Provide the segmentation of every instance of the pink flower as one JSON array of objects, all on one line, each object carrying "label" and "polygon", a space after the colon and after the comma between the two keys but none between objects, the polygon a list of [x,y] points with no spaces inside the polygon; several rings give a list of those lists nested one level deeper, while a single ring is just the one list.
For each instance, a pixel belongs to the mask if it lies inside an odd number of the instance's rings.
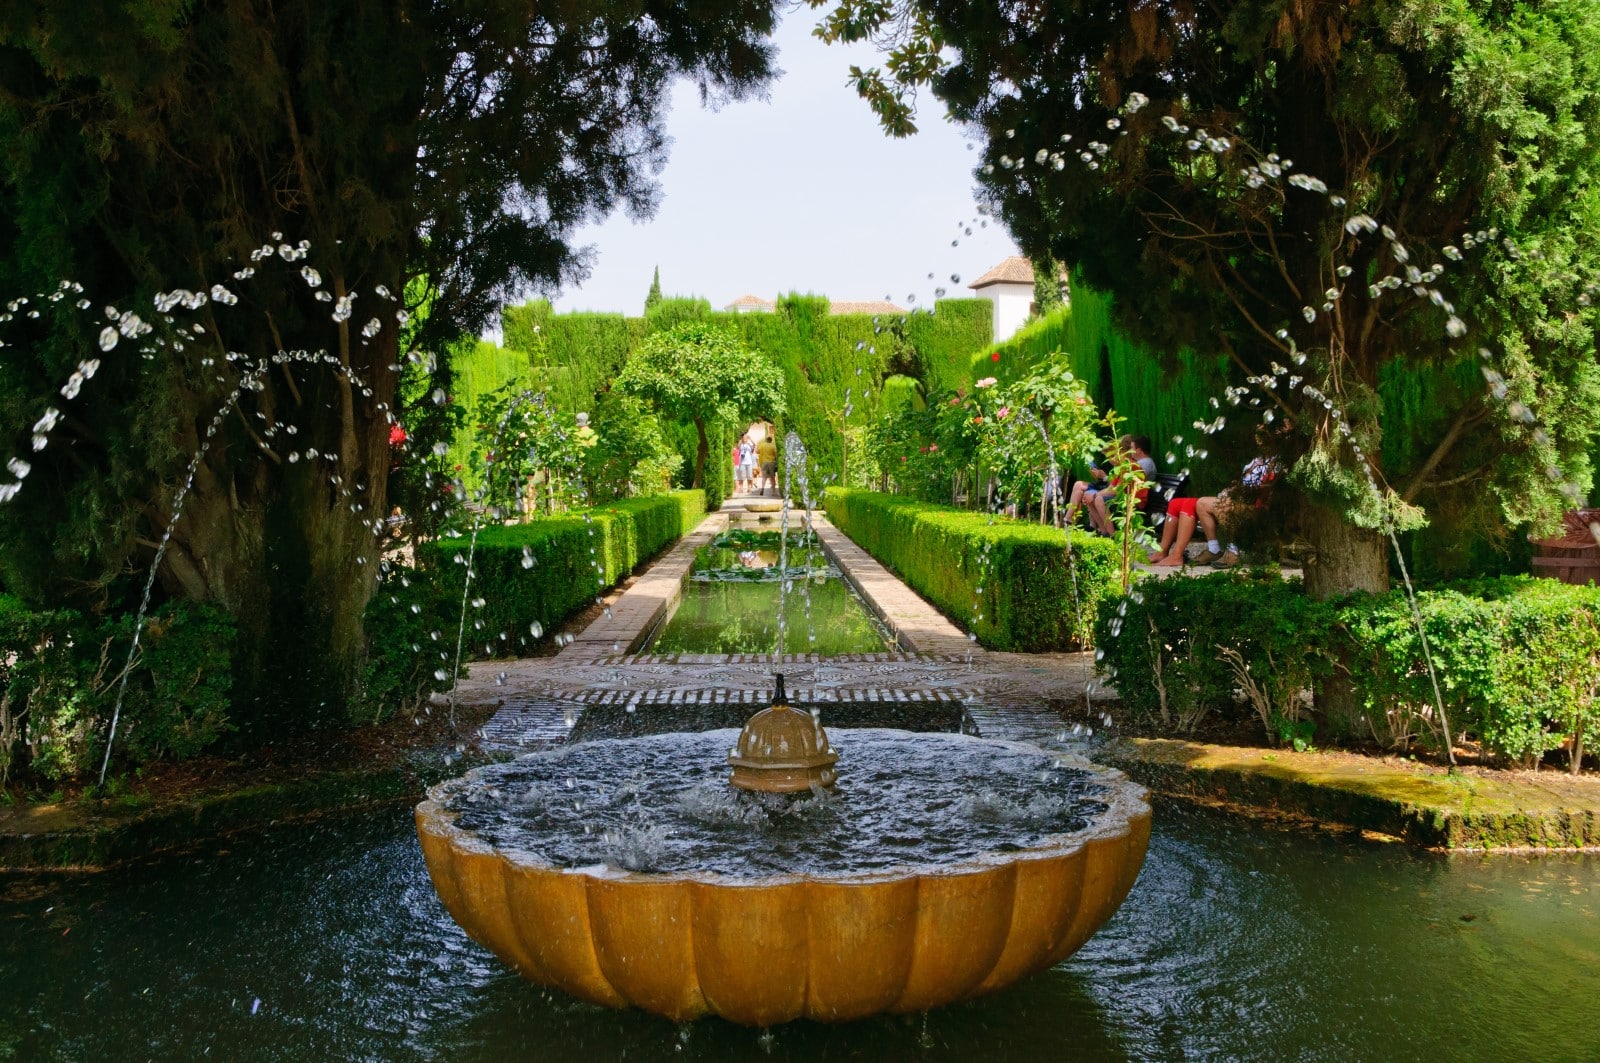
[{"label": "pink flower", "polygon": [[997,413],[997,418],[1003,419],[1007,417],[1009,413],[1009,407],[1001,407]]},{"label": "pink flower", "polygon": [[979,380],[975,382],[975,387],[982,389],[995,386],[997,382],[997,378],[991,376]]}]

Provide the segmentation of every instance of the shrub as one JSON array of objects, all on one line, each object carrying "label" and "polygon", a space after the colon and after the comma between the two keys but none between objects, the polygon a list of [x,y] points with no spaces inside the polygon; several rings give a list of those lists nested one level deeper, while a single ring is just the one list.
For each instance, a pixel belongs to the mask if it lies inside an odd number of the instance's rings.
[{"label": "shrub", "polygon": [[[1472,734],[1490,753],[1528,765],[1537,761],[1545,752],[1571,742],[1574,769],[1579,766],[1584,738],[1600,723],[1595,697],[1600,686],[1600,589],[1523,576],[1466,582],[1420,593],[1417,599],[1450,732]],[[1440,750],[1445,739],[1421,645],[1408,601],[1399,593],[1351,600],[1341,611],[1349,639],[1351,665],[1367,716],[1380,739],[1402,747],[1415,736]]]},{"label": "shrub", "polygon": [[1033,652],[1076,648],[1091,640],[1096,611],[1116,587],[1116,549],[1110,541],[1072,534],[1070,561],[1068,534],[1055,528],[1004,519],[874,492],[830,487],[824,494],[824,507],[831,522],[947,614],[969,623],[982,645],[995,649]]},{"label": "shrub", "polygon": [[[390,565],[364,617],[370,648],[363,684],[363,701],[374,722],[390,712],[415,712],[430,693],[450,689],[459,633],[465,659],[511,655],[527,647],[647,560],[695,527],[706,515],[703,492],[677,491],[612,503],[587,511],[537,519],[521,524],[480,528],[474,549],[469,538],[436,540],[418,547],[418,567]],[[463,622],[463,581],[469,549],[475,574]]]},{"label": "shrub", "polygon": [[1209,712],[1259,717],[1270,738],[1305,738],[1305,691],[1316,690],[1339,671],[1348,678],[1374,737],[1383,745],[1403,748],[1417,738],[1441,751],[1448,736],[1471,736],[1492,756],[1531,765],[1547,751],[1567,744],[1574,770],[1580,766],[1585,737],[1600,727],[1600,589],[1521,577],[1465,582],[1421,592],[1417,598],[1440,695],[1436,696],[1410,603],[1401,591],[1328,603],[1308,599],[1297,581],[1225,572],[1202,577],[1145,581],[1100,619],[1100,670],[1113,681],[1132,715],[1178,732],[1190,731]]},{"label": "shrub", "polygon": [[[16,599],[0,595],[0,783],[19,770],[46,780],[66,780],[98,767],[133,633],[133,616],[125,614],[98,621],[69,610],[33,611]],[[169,603],[146,617],[138,653],[128,673],[116,746],[116,760],[125,766],[194,756],[234,729],[228,713],[232,681],[233,621],[213,605]]]},{"label": "shrub", "polygon": [[1096,636],[1098,668],[1116,687],[1123,703],[1135,719],[1178,733],[1190,733],[1212,712],[1233,720],[1256,718],[1269,739],[1309,739],[1303,727],[1310,709],[1301,695],[1330,673],[1332,664],[1324,651],[1334,620],[1333,606],[1306,597],[1298,580],[1286,581],[1270,571],[1142,580],[1131,594],[1102,609]]}]

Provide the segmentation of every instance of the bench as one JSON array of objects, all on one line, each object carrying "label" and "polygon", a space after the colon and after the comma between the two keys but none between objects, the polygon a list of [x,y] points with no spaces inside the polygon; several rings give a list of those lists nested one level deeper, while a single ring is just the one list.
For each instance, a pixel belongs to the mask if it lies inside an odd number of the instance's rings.
[{"label": "bench", "polygon": [[1600,521],[1600,510],[1586,509],[1566,512],[1563,519],[1563,535],[1533,540],[1539,552],[1531,563],[1534,574],[1549,577],[1568,584],[1581,585],[1600,581],[1600,547],[1590,526],[1594,521]]},{"label": "bench", "polygon": [[1165,519],[1166,507],[1171,499],[1180,496],[1188,481],[1187,474],[1157,473],[1153,480],[1144,500],[1142,510],[1151,524],[1158,524]]}]

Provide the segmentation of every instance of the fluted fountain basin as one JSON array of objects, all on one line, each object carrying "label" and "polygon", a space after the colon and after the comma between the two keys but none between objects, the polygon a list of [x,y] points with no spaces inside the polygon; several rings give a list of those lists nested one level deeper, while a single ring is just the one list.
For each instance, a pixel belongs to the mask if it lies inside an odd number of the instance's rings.
[{"label": "fluted fountain basin", "polygon": [[525,977],[599,1005],[639,1008],[680,1022],[711,1014],[762,1027],[802,1017],[837,1023],[880,1013],[916,1012],[997,991],[1074,953],[1115,911],[1137,878],[1149,839],[1150,813],[1144,790],[1115,771],[1020,743],[884,730],[841,731],[835,736],[841,780],[836,791],[802,796],[736,793],[726,786],[725,758],[738,732],[727,730],[586,743],[477,770],[434,787],[415,814],[426,863],[442,902],[468,934]]}]

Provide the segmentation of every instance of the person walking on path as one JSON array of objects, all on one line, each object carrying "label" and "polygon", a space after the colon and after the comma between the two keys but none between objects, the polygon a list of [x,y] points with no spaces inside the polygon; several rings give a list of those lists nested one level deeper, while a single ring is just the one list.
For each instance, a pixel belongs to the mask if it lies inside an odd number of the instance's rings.
[{"label": "person walking on path", "polygon": [[769,429],[759,443],[758,450],[760,477],[758,490],[763,493],[770,488],[776,496],[775,480],[777,451]]}]

